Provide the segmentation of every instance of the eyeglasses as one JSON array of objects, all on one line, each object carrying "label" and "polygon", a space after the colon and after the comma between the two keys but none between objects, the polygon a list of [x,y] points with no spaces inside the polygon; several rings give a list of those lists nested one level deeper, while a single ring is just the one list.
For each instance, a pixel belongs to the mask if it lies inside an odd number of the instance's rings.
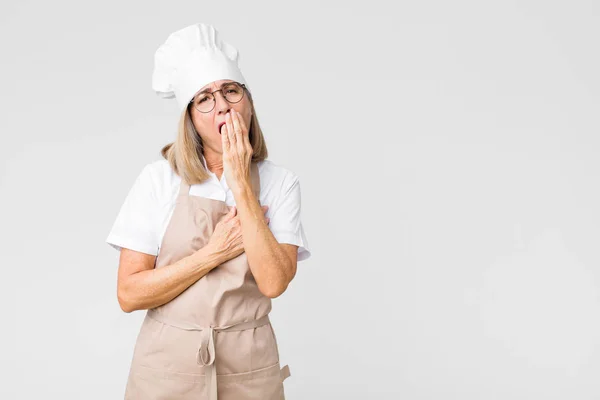
[{"label": "eyeglasses", "polygon": [[190,102],[200,113],[207,113],[212,111],[216,104],[215,93],[217,92],[221,92],[227,102],[232,103],[237,103],[242,100],[246,88],[245,84],[241,84],[236,82],[228,82],[221,85],[220,89],[213,92],[202,93],[192,98]]}]

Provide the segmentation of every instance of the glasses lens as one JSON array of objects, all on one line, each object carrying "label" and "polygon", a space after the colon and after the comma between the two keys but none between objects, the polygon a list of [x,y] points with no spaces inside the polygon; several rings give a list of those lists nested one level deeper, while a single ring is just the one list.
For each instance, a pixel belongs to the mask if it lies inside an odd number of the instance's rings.
[{"label": "glasses lens", "polygon": [[235,83],[230,83],[232,84],[226,84],[222,87],[223,93],[228,102],[234,103],[238,102],[242,99],[243,95],[243,88],[239,85]]},{"label": "glasses lens", "polygon": [[214,105],[214,99],[213,95],[209,94],[201,94],[195,99],[194,104],[197,109],[202,112],[210,112]]}]

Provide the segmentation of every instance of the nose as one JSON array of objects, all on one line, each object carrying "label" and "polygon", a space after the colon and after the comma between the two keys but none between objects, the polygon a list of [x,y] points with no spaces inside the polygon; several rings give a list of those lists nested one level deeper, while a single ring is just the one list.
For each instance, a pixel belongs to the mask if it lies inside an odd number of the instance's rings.
[{"label": "nose", "polygon": [[216,111],[220,114],[224,114],[228,112],[231,106],[225,99],[222,92],[218,91],[218,92],[214,93],[216,105],[215,106]]}]

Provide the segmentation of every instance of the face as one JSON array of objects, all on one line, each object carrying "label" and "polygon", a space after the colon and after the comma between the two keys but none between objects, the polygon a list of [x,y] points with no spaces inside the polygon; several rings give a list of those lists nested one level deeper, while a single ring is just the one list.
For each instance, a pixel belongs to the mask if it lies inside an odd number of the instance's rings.
[{"label": "face", "polygon": [[[232,104],[226,101],[221,91],[213,94],[215,97],[215,105],[212,111],[205,113],[198,111],[194,106],[190,106],[190,114],[196,130],[201,137],[203,142],[204,151],[214,152],[222,154],[222,144],[221,133],[218,128],[220,124],[226,122],[226,113],[232,109],[240,113],[246,126],[249,130],[251,119],[252,107],[247,93],[245,92],[242,98],[239,102]],[[201,91],[208,88],[213,92],[220,89],[221,85],[227,82],[233,81],[225,79],[212,82],[199,89]]]}]

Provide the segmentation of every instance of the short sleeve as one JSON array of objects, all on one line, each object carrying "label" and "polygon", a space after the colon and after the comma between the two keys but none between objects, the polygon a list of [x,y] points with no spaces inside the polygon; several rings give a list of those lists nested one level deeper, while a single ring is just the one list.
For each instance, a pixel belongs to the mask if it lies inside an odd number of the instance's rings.
[{"label": "short sleeve", "polygon": [[125,248],[157,256],[159,247],[157,229],[157,197],[153,188],[153,184],[151,174],[151,164],[144,167],[129,191],[106,240],[107,243],[117,250]]},{"label": "short sleeve", "polygon": [[311,253],[301,220],[301,196],[300,183],[298,178],[292,174],[289,174],[283,185],[282,192],[273,206],[273,209],[269,208],[267,215],[270,219],[269,226],[274,236],[279,243],[285,243],[298,245],[298,261],[304,260],[310,257]]}]

